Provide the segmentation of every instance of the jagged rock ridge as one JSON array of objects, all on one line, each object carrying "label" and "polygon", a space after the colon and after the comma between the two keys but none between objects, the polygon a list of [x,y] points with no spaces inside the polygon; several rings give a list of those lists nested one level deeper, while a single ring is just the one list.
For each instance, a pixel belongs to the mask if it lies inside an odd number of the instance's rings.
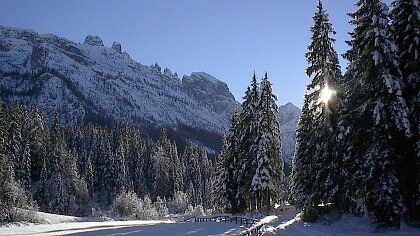
[{"label": "jagged rock ridge", "polygon": [[[18,100],[22,98],[31,104],[35,104],[43,110],[48,118],[55,112],[60,112],[64,125],[93,120],[121,120],[138,126],[166,126],[175,129],[186,126],[221,134],[227,130],[233,109],[238,105],[225,83],[204,72],[195,72],[188,76],[183,76],[182,80],[168,68],[162,70],[159,64],[146,66],[134,61],[122,48],[120,43],[114,42],[111,48],[104,46],[101,37],[88,35],[83,44],[75,43],[63,38],[51,34],[40,35],[34,31],[0,26],[0,86],[1,94],[5,100]],[[291,104],[280,107],[280,120],[282,133],[283,155],[289,164],[294,148],[294,134],[300,110]],[[191,134],[190,130],[184,134],[185,138],[190,138]]]},{"label": "jagged rock ridge", "polygon": [[[115,42],[111,48],[103,46],[102,40],[97,36],[87,36],[83,45],[52,35],[40,35],[34,31],[0,27],[0,85],[6,99],[14,99],[22,97],[28,102],[36,104],[41,107],[48,117],[57,111],[61,112],[65,124],[76,123],[92,116],[109,117],[136,124],[148,124],[176,127],[181,124],[204,129],[214,132],[223,133],[228,127],[231,113],[236,102],[225,83],[218,81],[217,91],[212,91],[210,87],[206,89],[194,87],[194,81],[202,81],[196,86],[214,83],[214,77],[207,75],[213,80],[206,83],[202,73],[193,74],[183,78],[188,78],[186,82],[180,80],[168,70],[162,73],[161,68],[157,63],[152,67],[146,66],[136,62],[122,52],[120,43]],[[206,95],[211,96],[217,93],[223,93],[222,102],[215,97],[202,99]]]}]

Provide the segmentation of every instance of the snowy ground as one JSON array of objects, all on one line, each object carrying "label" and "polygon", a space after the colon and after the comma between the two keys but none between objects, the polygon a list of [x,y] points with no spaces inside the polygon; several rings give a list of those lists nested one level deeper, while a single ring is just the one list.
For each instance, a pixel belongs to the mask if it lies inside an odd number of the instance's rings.
[{"label": "snowy ground", "polygon": [[398,230],[382,230],[376,229],[374,225],[371,222],[369,218],[363,218],[351,216],[343,216],[341,219],[329,224],[319,223],[306,223],[300,220],[301,213],[295,210],[293,206],[283,207],[283,211],[278,211],[277,214],[278,219],[267,224],[266,231],[266,235],[309,236],[345,236],[349,235],[368,236],[386,235],[405,236],[420,236],[420,228],[413,228],[408,226],[404,223],[401,224],[401,228]]},{"label": "snowy ground", "polygon": [[[70,234],[75,235],[145,235],[149,236],[182,235],[238,235],[246,228],[233,223],[217,222],[202,222],[198,223],[190,222],[183,222],[172,220],[150,221],[113,221],[109,219],[95,218],[82,218],[56,215],[44,213],[37,213],[45,224],[12,223],[0,225],[0,236],[5,235],[66,235]],[[367,218],[361,218],[350,216],[344,216],[339,220],[329,224],[317,223],[305,223],[301,221],[299,211],[295,210],[293,206],[288,206],[279,209],[274,215],[268,216],[260,221],[266,223],[265,231],[266,235],[297,235],[301,236],[310,235],[320,236],[345,235],[373,235],[420,236],[420,228],[412,228],[402,223],[401,229],[385,231],[376,229]]]},{"label": "snowy ground", "polygon": [[44,224],[12,223],[0,225],[0,236],[7,235],[20,235],[24,236],[41,235],[127,235],[145,235],[149,236],[182,235],[238,235],[245,228],[233,223],[228,223],[202,222],[198,223],[190,222],[179,222],[172,220],[148,221],[113,221],[108,219],[96,218],[83,218],[50,214],[38,212],[37,215]]},{"label": "snowy ground", "polygon": [[176,236],[187,235],[237,235],[243,230],[238,225],[231,223],[218,223],[212,222],[190,223],[177,223],[176,221],[120,221],[98,222],[78,222],[51,224],[16,226],[0,228],[0,235],[66,235],[70,234],[75,235],[145,235],[149,236],[172,235]]}]

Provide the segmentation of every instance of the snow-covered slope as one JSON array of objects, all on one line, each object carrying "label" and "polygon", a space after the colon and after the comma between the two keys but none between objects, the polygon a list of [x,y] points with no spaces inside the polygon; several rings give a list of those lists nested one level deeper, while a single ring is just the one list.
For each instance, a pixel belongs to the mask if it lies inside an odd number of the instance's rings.
[{"label": "snow-covered slope", "polygon": [[48,118],[57,110],[62,115],[64,125],[90,119],[101,119],[112,118],[116,120],[123,120],[133,124],[177,127],[181,124],[220,133],[224,132],[228,127],[231,113],[236,103],[226,84],[205,73],[194,73],[190,76],[184,76],[182,81],[167,68],[162,74],[160,65],[146,66],[132,60],[126,52],[122,52],[120,44],[116,42],[110,47],[103,46],[102,40],[96,36],[87,36],[84,43],[80,44],[52,35],[41,35],[33,31],[0,26],[0,86],[4,97],[18,99],[22,97],[27,101],[36,104],[43,109]]},{"label": "snow-covered slope", "polygon": [[281,135],[282,143],[282,152],[284,160],[290,165],[292,160],[293,154],[295,147],[296,139],[295,135],[298,121],[300,116],[300,109],[291,103],[289,103],[279,107],[279,118]]},{"label": "snow-covered slope", "polygon": [[[145,66],[131,59],[127,52],[123,51],[121,44],[115,41],[111,47],[106,47],[100,37],[88,35],[82,45],[54,35],[41,35],[34,31],[0,26],[0,91],[6,100],[19,100],[23,98],[29,103],[38,105],[48,117],[52,117],[53,113],[60,112],[63,125],[87,121],[101,122],[109,119],[126,121],[131,124],[146,127],[168,126],[175,130],[185,126],[202,129],[212,132],[222,134],[227,130],[233,109],[238,104],[225,83],[204,72],[195,72],[188,76],[183,76],[182,80],[168,68],[162,69],[159,65]],[[284,157],[289,164],[294,148],[294,132],[300,111],[292,103],[280,107],[280,121],[281,125]],[[181,133],[187,138],[191,138],[191,131]],[[213,145],[211,150],[221,149]]]}]

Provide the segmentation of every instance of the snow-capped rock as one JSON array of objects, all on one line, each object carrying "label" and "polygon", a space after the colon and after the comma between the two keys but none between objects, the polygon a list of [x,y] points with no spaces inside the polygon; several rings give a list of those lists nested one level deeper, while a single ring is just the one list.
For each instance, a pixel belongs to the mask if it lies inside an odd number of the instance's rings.
[{"label": "snow-capped rock", "polygon": [[153,64],[155,65],[151,65],[151,68],[157,72],[161,73],[161,66],[157,63]]},{"label": "snow-capped rock", "polygon": [[[75,123],[86,120],[105,120],[110,118],[116,120],[122,120],[135,125],[169,126],[174,129],[183,126],[204,129],[212,132],[223,133],[228,128],[233,107],[236,102],[225,84],[221,82],[214,84],[215,78],[208,75],[200,80],[192,74],[193,82],[183,83],[179,80],[169,79],[169,70],[166,71],[166,75],[161,73],[161,68],[157,63],[151,67],[143,65],[120,53],[118,48],[112,48],[102,47],[103,44],[99,37],[91,36],[87,37],[84,44],[80,44],[52,35],[40,35],[35,32],[5,27],[0,26],[0,89],[5,100],[16,100],[23,98],[29,103],[37,104],[45,112],[47,117],[52,117],[54,112],[59,111],[63,119],[63,124]],[[193,87],[203,85],[211,84],[211,87]],[[201,98],[206,94],[212,97],[206,98]],[[222,91],[223,96],[218,95]]]},{"label": "snow-capped rock", "polygon": [[182,81],[182,85],[191,96],[200,101],[202,101],[207,105],[209,109],[213,110],[220,115],[224,117],[229,117],[237,104],[234,97],[230,92],[226,83],[218,80],[214,77],[206,73],[202,72],[194,72],[189,76],[183,76]]},{"label": "snow-capped rock", "polygon": [[117,42],[113,42],[112,47],[111,48],[115,50],[119,53],[122,53],[121,44]]},{"label": "snow-capped rock", "polygon": [[300,109],[289,102],[289,103],[279,107],[279,115],[280,129],[282,144],[282,152],[284,160],[290,165],[292,159],[295,147],[296,139],[296,130],[301,111]]},{"label": "snow-capped rock", "polygon": [[92,46],[104,46],[102,39],[98,36],[93,36],[89,35],[85,37],[84,44]]},{"label": "snow-capped rock", "polygon": [[164,75],[168,76],[169,77],[174,77],[174,76],[169,68],[165,68],[164,71]]},{"label": "snow-capped rock", "polygon": [[[188,76],[184,76],[181,80],[168,78],[178,78],[178,75],[167,68],[161,74],[161,68],[157,63],[149,67],[136,62],[125,52],[121,53],[120,44],[114,43],[112,48],[103,47],[102,40],[96,36],[87,36],[84,44],[80,44],[52,35],[40,35],[34,31],[18,29],[0,26],[0,85],[1,95],[7,100],[24,98],[28,103],[37,104],[45,113],[50,118],[58,110],[62,117],[63,124],[77,123],[85,120],[96,121],[103,119],[121,120],[136,125],[168,126],[175,129],[184,125],[222,134],[228,129],[232,112],[238,104],[225,83],[204,72],[195,72]],[[279,119],[281,124],[283,156],[289,164],[294,150],[296,124],[301,110],[289,103],[280,107]]]}]

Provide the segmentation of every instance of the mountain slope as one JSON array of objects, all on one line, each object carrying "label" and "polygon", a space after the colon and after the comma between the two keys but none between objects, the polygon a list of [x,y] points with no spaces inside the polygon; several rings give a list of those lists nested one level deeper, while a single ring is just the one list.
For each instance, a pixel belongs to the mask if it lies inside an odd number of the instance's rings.
[{"label": "mountain slope", "polygon": [[[0,26],[0,86],[1,96],[7,101],[24,99],[27,103],[39,106],[50,119],[56,111],[60,113],[63,125],[85,122],[105,123],[121,120],[144,129],[146,133],[156,133],[159,126],[170,127],[169,134],[172,138],[193,139],[198,145],[203,144],[211,152],[221,150],[221,136],[228,129],[232,112],[238,104],[225,83],[204,72],[195,72],[181,79],[167,67],[163,71],[159,65],[146,66],[132,60],[127,52],[122,51],[122,45],[115,41],[110,48],[105,46],[99,36],[87,36],[82,45],[54,35],[48,34],[41,35],[34,31]],[[289,164],[294,148],[294,134],[300,110],[290,103],[280,107],[280,118],[284,157]]]},{"label": "mountain slope", "polygon": [[300,115],[300,109],[289,102],[289,103],[279,107],[279,116],[280,128],[282,143],[282,152],[284,160],[290,165],[292,159],[295,147],[296,139],[295,135],[298,122]]},{"label": "mountain slope", "polygon": [[[236,103],[226,84],[205,73],[194,73],[190,76],[185,76],[182,81],[175,76],[166,68],[163,74],[157,64],[149,67],[138,63],[131,59],[127,53],[121,51],[121,45],[115,42],[111,48],[103,46],[102,40],[96,36],[88,36],[83,45],[52,35],[40,35],[34,31],[0,27],[0,85],[6,99],[14,99],[22,97],[28,102],[36,104],[43,109],[48,118],[57,110],[63,115],[63,124],[70,124],[89,119],[112,118],[116,120],[121,120],[138,125],[149,125],[177,127],[183,125],[204,129],[213,132],[223,133],[229,125],[230,115]],[[214,88],[206,86],[207,91],[202,91],[200,85],[214,84]],[[210,96],[215,94],[222,94],[218,97]],[[202,99],[208,95],[209,99]]]}]

